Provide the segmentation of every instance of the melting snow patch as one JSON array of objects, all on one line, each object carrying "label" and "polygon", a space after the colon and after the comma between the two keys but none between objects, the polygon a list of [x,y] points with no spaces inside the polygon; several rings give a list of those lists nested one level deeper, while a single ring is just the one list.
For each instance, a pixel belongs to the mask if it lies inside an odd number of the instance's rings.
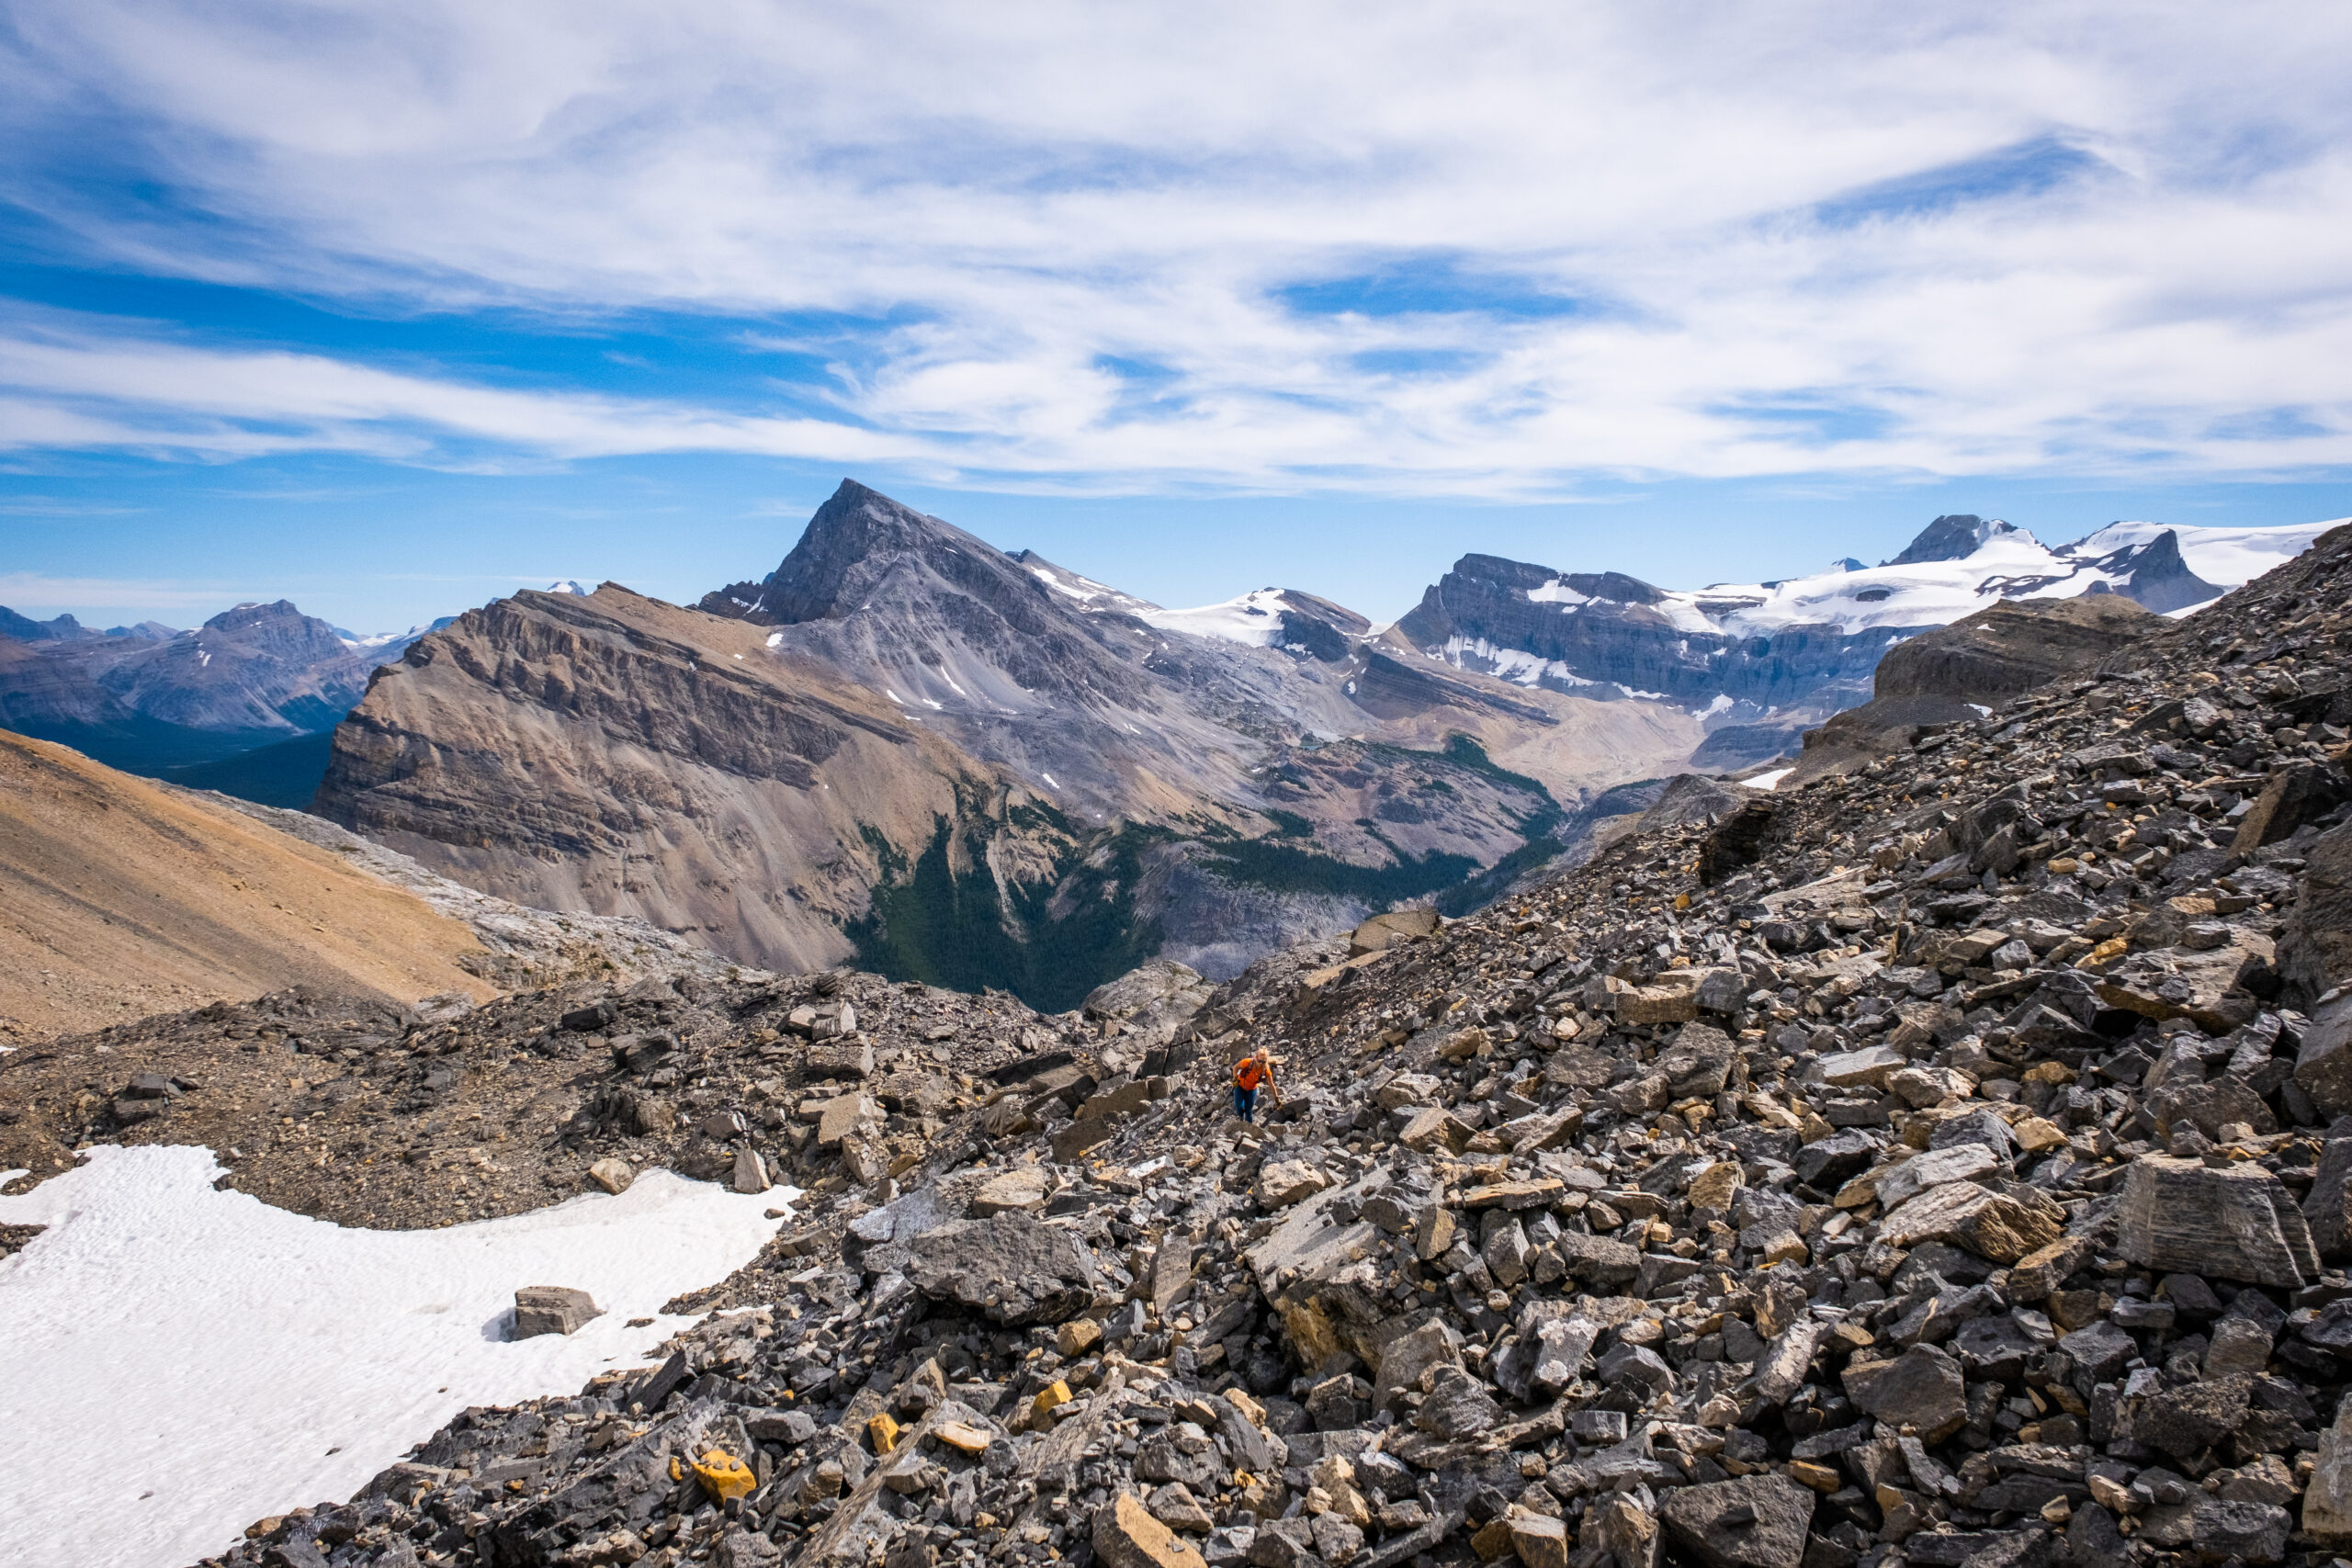
[{"label": "melting snow patch", "polygon": [[1046,785],[1057,790],[1060,786],[1051,774],[1041,771],[1041,777]]},{"label": "melting snow patch", "polygon": [[1781,780],[1793,771],[1792,767],[1770,771],[1742,781],[1747,787],[1768,791],[1775,790]]},{"label": "melting snow patch", "polygon": [[779,646],[783,640],[784,635],[781,631],[770,633],[765,640],[765,646],[772,649]]},{"label": "melting snow patch", "polygon": [[[693,1320],[662,1316],[648,1329],[626,1326],[679,1292],[716,1281],[752,1258],[776,1227],[763,1215],[776,1195],[745,1196],[652,1170],[619,1197],[586,1196],[528,1214],[415,1233],[346,1229],[211,1187],[221,1169],[202,1147],[105,1147],[24,1197],[0,1198],[0,1221],[51,1227],[0,1268],[0,1312],[14,1369],[0,1389],[0,1472],[9,1477],[5,1561],[169,1568],[225,1549],[254,1518],[346,1497],[464,1407],[573,1392],[596,1372],[643,1362],[658,1342]],[[514,1289],[540,1283],[588,1290],[604,1314],[574,1335],[504,1340]]]}]

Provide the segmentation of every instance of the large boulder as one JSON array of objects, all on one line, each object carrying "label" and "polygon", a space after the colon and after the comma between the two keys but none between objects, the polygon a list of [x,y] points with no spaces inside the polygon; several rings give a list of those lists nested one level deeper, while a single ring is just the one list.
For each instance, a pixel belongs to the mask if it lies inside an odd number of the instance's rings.
[{"label": "large boulder", "polygon": [[1939,1442],[1967,1421],[1964,1376],[1959,1364],[1938,1346],[1920,1344],[1886,1361],[1849,1363],[1843,1375],[1845,1390],[1855,1406],[1892,1426],[1911,1426],[1927,1442]]},{"label": "large boulder", "polygon": [[1084,998],[1081,1010],[1090,1020],[1125,1024],[1125,1032],[1146,1049],[1166,1044],[1181,1026],[1193,1018],[1206,1005],[1214,987],[1187,964],[1157,957],[1125,975],[1098,987]]},{"label": "large boulder", "polygon": [[2053,1201],[2029,1188],[2020,1187],[2014,1194],[2004,1194],[1965,1180],[1928,1188],[1884,1216],[1879,1235],[1890,1246],[1910,1247],[1928,1241],[1942,1241],[1997,1263],[2014,1264],[2061,1238],[2064,1213]]},{"label": "large boulder", "polygon": [[1672,1490],[1666,1495],[1658,1511],[1666,1529],[1690,1556],[1709,1568],[1796,1568],[1803,1562],[1815,1501],[1814,1493],[1780,1474],[1768,1472]]},{"label": "large boulder", "polygon": [[575,1288],[542,1286],[520,1288],[515,1292],[512,1337],[519,1339],[550,1334],[570,1336],[601,1314],[588,1292]]},{"label": "large boulder", "polygon": [[2294,1069],[2294,1080],[2322,1113],[2336,1117],[2352,1111],[2352,996],[2342,996],[2319,1007],[2302,1034]]},{"label": "large boulder", "polygon": [[1386,951],[1389,947],[1432,937],[1442,926],[1441,919],[1434,908],[1412,908],[1374,916],[1358,926],[1351,936],[1351,955]]},{"label": "large boulder", "polygon": [[2277,948],[2277,968],[2305,1005],[2352,977],[2352,824],[2344,824],[2322,834],[2306,857],[2306,868]]},{"label": "large boulder", "polygon": [[922,1233],[905,1264],[907,1277],[924,1295],[981,1311],[993,1322],[1008,1325],[1061,1322],[1076,1314],[1091,1302],[1098,1282],[1091,1254],[1072,1231],[1041,1222],[1023,1211],[1006,1211],[984,1218],[954,1222]]},{"label": "large boulder", "polygon": [[2127,1176],[2117,1218],[2118,1248],[2127,1259],[2160,1273],[2179,1271],[2292,1289],[2317,1276],[2322,1267],[2303,1213],[2275,1175],[2252,1162],[2212,1167],[2199,1159],[2150,1155],[2135,1160]]},{"label": "large boulder", "polygon": [[2315,1467],[2304,1495],[2301,1515],[2302,1529],[2321,1544],[2335,1548],[2352,1547],[2352,1396],[2340,1403],[2333,1424],[2321,1434]]}]

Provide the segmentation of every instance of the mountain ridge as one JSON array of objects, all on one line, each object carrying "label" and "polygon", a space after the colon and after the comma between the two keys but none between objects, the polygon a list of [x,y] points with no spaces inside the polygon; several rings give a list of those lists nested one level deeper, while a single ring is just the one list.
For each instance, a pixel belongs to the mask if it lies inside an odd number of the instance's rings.
[{"label": "mountain ridge", "polygon": [[[888,973],[957,984],[1009,984],[1040,1000],[1066,998],[1155,953],[1226,975],[1303,931],[1340,930],[1396,900],[1454,895],[1562,853],[1586,795],[1688,752],[1696,727],[1444,669],[1373,637],[1363,617],[1301,592],[1258,606],[1264,634],[1197,635],[1156,607],[1023,553],[1013,554],[846,480],[767,578],[735,582],[683,609],[608,583],[587,599],[526,592],[469,614],[384,669],[337,738],[317,810],[463,879],[526,901],[641,914],[772,967],[815,967],[856,953]],[[825,728],[792,702],[854,709],[868,750],[887,736],[898,762],[832,772],[831,750],[784,768],[741,734]],[[719,734],[708,721],[747,692],[749,705]],[[1046,945],[1070,955],[1039,968]]]}]

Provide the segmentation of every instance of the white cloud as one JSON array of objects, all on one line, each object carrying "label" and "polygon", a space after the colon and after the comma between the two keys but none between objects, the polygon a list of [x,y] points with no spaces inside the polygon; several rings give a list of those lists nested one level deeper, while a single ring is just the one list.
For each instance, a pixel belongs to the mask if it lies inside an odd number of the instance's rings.
[{"label": "white cloud", "polygon": [[[17,332],[0,346],[0,436],[19,446],[125,446],[214,457],[328,447],[441,463],[718,449],[876,463],[1001,482],[1555,492],[1591,474],[2265,472],[2352,463],[2352,13],[2310,6],[1983,5],[1951,13],[1826,3],[1780,7],[889,6],[435,4],[328,9],[282,0],[87,0],[26,17],[0,83],[17,146],[47,150],[6,175],[11,192],[123,264],[431,308],[693,309],[744,317],[839,311],[893,323],[743,334],[840,358],[839,420],[481,386],[463,377],[283,351],[191,346],[119,325]],[[1507,309],[1371,318],[1294,311],[1283,288],[1442,256],[1454,278],[1583,302],[1569,315]],[[96,99],[122,106],[109,131],[208,220],[138,217],[55,175],[57,137]]]},{"label": "white cloud", "polygon": [[183,581],[50,575],[37,572],[0,571],[0,605],[42,619],[63,612],[87,615],[91,611],[130,610],[141,613],[200,608],[207,616],[233,604],[269,596],[216,585],[192,585]]}]

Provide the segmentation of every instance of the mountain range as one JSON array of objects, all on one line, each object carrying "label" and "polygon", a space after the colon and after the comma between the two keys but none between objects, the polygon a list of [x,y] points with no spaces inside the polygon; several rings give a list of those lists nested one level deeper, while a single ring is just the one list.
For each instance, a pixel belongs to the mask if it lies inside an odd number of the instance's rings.
[{"label": "mountain range", "polygon": [[1465,555],[1395,628],[1416,650],[1457,668],[1486,672],[1523,686],[1671,704],[1691,709],[1709,731],[1690,760],[1697,765],[1736,769],[1792,751],[1803,731],[1868,698],[1871,677],[1884,651],[1926,626],[1945,625],[2000,601],[2117,593],[2157,613],[2175,614],[2211,600],[2303,549],[2334,522],[2282,528],[2187,528],[2126,521],[2053,549],[2009,523],[1954,513],[1937,518],[1902,552],[1873,569],[1849,558],[1812,575],[1752,584],[1718,583],[1691,592],[1665,590],[1619,573],[1575,573],[1480,555]]},{"label": "mountain range", "polygon": [[1263,613],[1284,629],[1281,646],[1169,629],[1152,607],[1027,554],[1011,555],[854,483],[843,484],[774,573],[717,591],[690,610],[605,584],[591,595],[526,592],[468,614],[389,666],[340,731],[316,810],[460,879],[529,904],[639,914],[767,966],[808,970],[857,955],[889,973],[1068,1000],[1155,953],[1228,974],[1271,946],[1405,899],[1478,892],[1559,852],[1575,807],[1625,774],[1671,766],[1698,739],[1687,717],[1499,682],[1380,644],[1363,618],[1300,593]]},{"label": "mountain range", "polygon": [[[2004,521],[1947,514],[1877,568],[1849,558],[1806,577],[1686,590],[1467,553],[1393,626],[1304,591],[1268,587],[1219,604],[1170,610],[1023,550],[1009,552],[846,479],[773,571],[712,591],[691,608],[568,579],[401,633],[359,637],[279,603],[240,605],[186,633],[153,623],[103,631],[0,612],[0,727],[74,746],[104,762],[281,807],[306,807],[486,891],[543,908],[641,916],[761,965],[805,970],[843,961],[967,988],[994,984],[1051,1007],[1154,954],[1227,976],[1268,950],[1406,900],[1470,908],[1654,799],[1664,776],[1690,768],[1736,773],[1796,751],[1802,734],[1867,700],[1887,650],[1991,604],[2103,595],[2177,615],[2297,552],[2324,528],[2201,529],[2123,522],[2054,548]],[[1807,775],[1844,755],[1857,716],[1806,764]]]},{"label": "mountain range", "polygon": [[775,570],[673,606],[607,582],[594,592],[526,592],[463,615],[387,666],[341,729],[313,810],[467,883],[529,905],[639,915],[766,967],[802,971],[844,961],[962,989],[998,985],[1052,1009],[1154,954],[1230,976],[1261,953],[1406,900],[1468,908],[1576,849],[1594,825],[1649,804],[1663,776],[1690,766],[1735,767],[1793,750],[1798,731],[1866,699],[1881,654],[1910,636],[2006,598],[2107,592],[2165,609],[2207,597],[2248,558],[2293,552],[2317,532],[2115,528],[2052,551],[2003,522],[1940,517],[1894,561],[1779,582],[1675,592],[1635,581],[1468,555],[1393,627],[1304,592],[1268,588],[1218,605],[1170,611],[1026,551],[1009,552],[846,480]]},{"label": "mountain range", "polygon": [[190,631],[158,637],[141,627],[89,636],[68,636],[51,621],[42,640],[0,637],[0,727],[62,743],[126,771],[152,773],[177,764],[210,761],[261,746],[333,728],[358,698],[375,661],[320,621],[282,602],[239,604]]}]

